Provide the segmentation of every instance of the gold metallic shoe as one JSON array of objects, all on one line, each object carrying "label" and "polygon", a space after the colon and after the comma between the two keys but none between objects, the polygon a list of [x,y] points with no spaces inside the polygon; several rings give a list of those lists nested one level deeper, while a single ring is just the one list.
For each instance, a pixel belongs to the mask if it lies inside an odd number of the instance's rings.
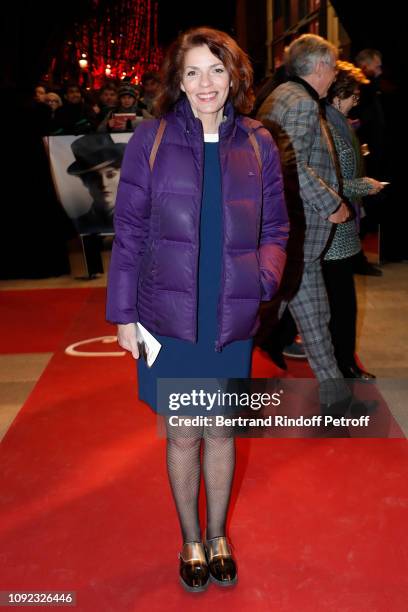
[{"label": "gold metallic shoe", "polygon": [[180,580],[183,587],[189,592],[201,592],[207,589],[209,581],[209,570],[204,547],[201,542],[189,542],[184,544],[182,551],[179,555],[180,563]]},{"label": "gold metallic shoe", "polygon": [[210,575],[210,580],[220,586],[231,586],[237,583],[237,568],[229,546],[225,537],[218,537],[207,540],[205,544]]}]

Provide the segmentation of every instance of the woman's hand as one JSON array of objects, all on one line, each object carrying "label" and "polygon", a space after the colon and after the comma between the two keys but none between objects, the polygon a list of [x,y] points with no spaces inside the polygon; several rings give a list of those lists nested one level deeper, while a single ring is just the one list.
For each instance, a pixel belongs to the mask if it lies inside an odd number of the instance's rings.
[{"label": "woman's hand", "polygon": [[137,344],[136,335],[136,327],[135,323],[131,323],[127,324],[118,324],[117,340],[120,346],[124,349],[132,353],[132,355],[135,359],[139,359],[139,352]]},{"label": "woman's hand", "polygon": [[366,177],[365,180],[371,187],[370,192],[369,190],[368,195],[373,195],[379,193],[384,187],[384,185],[380,182],[372,178]]}]

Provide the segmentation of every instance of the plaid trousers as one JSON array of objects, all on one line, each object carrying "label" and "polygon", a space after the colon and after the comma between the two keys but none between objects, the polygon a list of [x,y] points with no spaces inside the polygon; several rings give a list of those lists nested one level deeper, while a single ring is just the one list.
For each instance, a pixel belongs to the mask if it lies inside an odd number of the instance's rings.
[{"label": "plaid trousers", "polygon": [[329,330],[330,310],[320,260],[309,263],[305,263],[299,289],[289,302],[288,306],[295,321],[303,342],[304,347],[309,363],[319,382],[329,379],[339,379],[343,378],[337,364]]}]

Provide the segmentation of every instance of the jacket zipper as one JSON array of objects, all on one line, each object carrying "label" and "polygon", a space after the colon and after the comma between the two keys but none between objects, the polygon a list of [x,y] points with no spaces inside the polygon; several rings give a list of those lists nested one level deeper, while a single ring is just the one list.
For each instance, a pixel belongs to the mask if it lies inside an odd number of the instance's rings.
[{"label": "jacket zipper", "polygon": [[219,297],[219,313],[217,313],[218,317],[218,333],[215,345],[215,352],[221,352],[224,346],[220,343],[221,333],[221,329],[223,318],[223,302],[225,283],[225,265],[224,261],[225,257],[224,253],[225,247],[225,215],[223,183],[223,174],[221,150],[221,135],[219,135],[219,160],[220,164],[221,186],[221,195],[222,217],[222,226],[221,230],[222,242],[222,255],[221,278],[221,283]]},{"label": "jacket zipper", "polygon": [[[197,234],[197,246],[198,244],[196,259],[196,265],[195,276],[196,280],[195,291],[195,312],[193,315],[193,323],[195,327],[195,344],[198,340],[198,305],[199,270],[200,244],[200,238],[202,199],[203,195],[204,173],[204,137],[203,128],[201,127],[202,136],[201,161],[200,168],[201,166],[201,195],[199,204],[198,219],[196,228]],[[190,131],[186,129],[186,133],[190,136]]]}]

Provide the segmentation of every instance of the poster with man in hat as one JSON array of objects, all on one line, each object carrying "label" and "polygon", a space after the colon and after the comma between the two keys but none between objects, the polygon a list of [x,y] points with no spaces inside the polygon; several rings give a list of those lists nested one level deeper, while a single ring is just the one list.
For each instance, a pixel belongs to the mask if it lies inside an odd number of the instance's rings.
[{"label": "poster with man in hat", "polygon": [[81,235],[98,233],[107,234],[113,234],[113,214],[120,174],[120,169],[127,142],[132,134],[113,135],[96,133],[79,137],[67,136],[53,136],[49,138],[49,151],[51,167],[57,192],[62,204],[78,231]]}]

